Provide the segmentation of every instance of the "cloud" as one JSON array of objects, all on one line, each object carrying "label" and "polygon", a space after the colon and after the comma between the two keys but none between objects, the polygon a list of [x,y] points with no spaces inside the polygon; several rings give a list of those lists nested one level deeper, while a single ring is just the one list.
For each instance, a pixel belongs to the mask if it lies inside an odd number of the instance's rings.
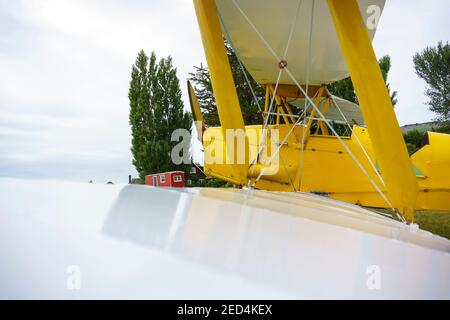
[{"label": "cloud", "polygon": [[128,88],[131,66],[139,50],[155,51],[159,57],[171,54],[177,66],[183,92],[186,98],[184,82],[193,65],[203,60],[203,54],[191,2],[184,1],[92,1],[40,0],[15,2],[1,1],[0,46],[0,165],[2,176],[26,176],[32,178],[56,178],[81,180],[92,179],[102,181],[113,179],[125,182],[130,174],[137,174],[131,164],[130,143],[130,133],[128,121]]},{"label": "cloud", "polygon": [[[149,53],[154,49],[159,57],[171,55],[177,68],[186,109],[188,105],[185,81],[194,66],[205,61],[192,1],[188,0],[155,1],[141,0],[34,0],[18,1],[0,0],[0,176],[12,176],[39,178],[127,182],[128,174],[136,174],[131,164],[130,135],[128,120],[128,88],[131,66],[139,50],[143,49]],[[450,38],[449,18],[450,6],[448,1],[407,1],[393,0],[387,2],[374,45],[378,55],[390,54],[392,58],[390,80],[392,88],[399,91],[399,103],[396,109],[401,124],[426,121],[434,116],[426,110],[425,83],[414,74],[412,67],[412,55],[427,46]],[[199,144],[195,142],[196,159],[200,156]]]},{"label": "cloud", "polygon": [[427,98],[424,93],[426,88],[426,83],[415,74],[413,62],[414,54],[421,51],[426,47],[436,45],[439,40],[448,41],[450,37],[450,2],[445,0],[411,1],[392,0],[386,2],[374,43],[375,51],[379,57],[386,54],[390,54],[392,65],[388,80],[391,84],[391,88],[398,91],[398,103],[396,107],[396,114],[401,125],[432,120],[436,116],[426,107]]}]

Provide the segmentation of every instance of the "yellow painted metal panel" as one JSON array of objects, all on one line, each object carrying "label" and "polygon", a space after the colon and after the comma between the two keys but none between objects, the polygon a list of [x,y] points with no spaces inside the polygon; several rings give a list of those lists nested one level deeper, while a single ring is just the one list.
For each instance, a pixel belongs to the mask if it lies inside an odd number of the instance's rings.
[{"label": "yellow painted metal panel", "polygon": [[435,210],[450,211],[450,135],[432,132],[427,132],[427,144],[415,152],[411,157],[414,164],[425,177],[418,180],[420,192],[416,206],[418,210]]}]

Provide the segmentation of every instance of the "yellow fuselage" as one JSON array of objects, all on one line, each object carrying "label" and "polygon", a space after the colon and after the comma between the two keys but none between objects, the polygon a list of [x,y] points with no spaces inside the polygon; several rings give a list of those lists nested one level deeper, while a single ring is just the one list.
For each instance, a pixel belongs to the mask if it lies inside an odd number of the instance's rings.
[{"label": "yellow fuselage", "polygon": [[[249,144],[249,152],[246,161],[249,165],[248,176],[248,184],[254,184],[255,188],[274,191],[294,192],[298,191],[319,193],[339,200],[370,207],[388,208],[389,207],[370,182],[367,176],[352,158],[335,136],[310,134],[302,150],[302,134],[307,131],[300,125],[295,127],[286,142],[279,150],[279,156],[275,155],[269,165],[266,164],[291,128],[290,124],[271,125],[269,132],[274,139],[266,138],[264,149],[268,152],[259,156],[258,161],[254,162],[261,141],[262,125],[246,126],[246,133]],[[450,149],[446,146],[450,145],[450,135],[428,132],[428,143],[410,156],[419,186],[419,193],[416,204],[415,210],[450,210]],[[221,127],[208,128],[204,133],[205,159],[205,171],[208,175],[239,184],[232,176],[229,162],[237,159],[225,159],[226,152],[223,152],[224,161],[217,161],[218,156],[215,151],[225,147]],[[374,163],[378,171],[380,169],[371,144],[368,129],[354,125],[352,137],[340,137],[355,156],[368,174],[384,193],[388,196],[386,189],[373,168]],[[372,166],[360,146],[363,146],[372,162]],[[264,170],[259,180],[255,181]]]}]

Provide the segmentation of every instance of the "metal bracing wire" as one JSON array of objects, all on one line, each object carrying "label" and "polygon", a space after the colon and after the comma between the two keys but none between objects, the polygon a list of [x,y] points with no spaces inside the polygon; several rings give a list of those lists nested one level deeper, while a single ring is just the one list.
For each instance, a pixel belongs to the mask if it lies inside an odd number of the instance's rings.
[{"label": "metal bracing wire", "polygon": [[[265,119],[260,106],[259,102],[248,78],[244,68],[240,59],[237,54],[237,52],[231,42],[230,41],[230,45],[235,54],[241,69],[245,77],[247,84],[249,87],[252,93],[254,99],[263,118],[264,123],[265,127],[268,121],[268,117]],[[219,11],[219,18],[224,29],[226,37],[230,39],[231,39],[225,24],[222,17]],[[274,100],[273,96],[269,107],[269,113],[273,113],[271,111]],[[280,70],[277,78],[276,87],[277,88],[281,74],[282,70]]]},{"label": "metal bracing wire", "polygon": [[280,151],[281,147],[285,144],[292,133],[294,129],[299,123],[301,119],[299,118],[296,122],[291,128],[288,133],[283,140],[279,145],[275,152],[272,155],[266,163],[255,181],[255,183],[260,180],[260,179],[264,173],[268,166],[278,154]]},{"label": "metal bracing wire", "polygon": [[376,168],[375,164],[373,162],[368,154],[366,150],[360,141],[357,135],[353,135],[353,129],[351,125],[349,123],[347,119],[332,95],[330,95],[331,99],[332,102],[339,112],[346,124],[349,129],[351,134],[355,137],[355,139],[359,145],[368,161],[376,174],[384,186],[385,186],[384,180],[383,179],[381,175]]},{"label": "metal bracing wire", "polygon": [[[309,30],[309,34],[308,51],[307,57],[306,80],[306,92],[307,94],[309,89],[310,73],[311,60],[312,42],[312,37],[314,21],[314,10],[315,4],[314,0],[312,0],[311,14]],[[300,163],[300,191],[303,180],[302,178],[303,176],[304,150],[305,136],[305,126],[302,126],[302,140],[301,144]],[[304,111],[306,116],[307,104],[307,100],[305,95]]]},{"label": "metal bracing wire", "polygon": [[284,53],[284,59],[286,59],[287,55],[290,45],[292,38],[293,33],[300,11],[302,3],[302,0],[299,0],[299,1],[296,12],[295,18],[292,23],[291,26],[290,30],[286,47]]},{"label": "metal bracing wire", "polygon": [[290,184],[291,184],[294,191],[297,192],[297,190],[294,183],[292,178],[288,170],[287,171],[287,167],[281,154],[280,152],[280,159],[282,163],[284,169],[287,177],[288,177]]},{"label": "metal bracing wire", "polygon": [[[338,134],[328,120],[324,116],[320,110],[311,99],[302,87],[297,80],[292,74],[287,66],[286,66],[281,70],[285,70],[288,75],[295,84],[315,110],[320,117],[326,124],[347,152],[366,176],[369,180],[372,185],[375,189],[380,195],[386,203],[397,215],[400,220],[405,221],[403,217],[400,215],[398,213],[387,198],[382,191],[368,173],[353,153]],[[252,28],[278,63],[281,60],[272,47],[268,43],[263,36],[257,29],[250,19],[246,14],[239,6],[236,2],[236,0],[232,0],[235,6]],[[275,152],[269,159],[269,164],[278,153],[282,145],[286,142],[288,138],[299,121],[297,120],[296,124],[293,126]],[[255,181],[256,182],[260,179],[268,165],[267,162],[264,167],[261,171],[258,177]],[[279,79],[278,78],[277,83],[278,85]]]},{"label": "metal bracing wire", "polygon": [[[299,15],[302,2],[302,0],[299,0],[295,17],[291,25],[286,45],[283,56],[283,59],[286,59],[290,46],[294,29]],[[272,111],[272,105],[276,95],[278,87],[282,72],[285,69],[284,68],[280,68],[277,79],[276,84],[274,89],[270,106],[268,111],[270,115]],[[265,148],[266,141],[265,137],[270,116],[268,115],[264,124],[263,130],[262,132],[263,142],[260,146],[261,149]],[[253,29],[257,30],[256,26],[252,23],[250,19],[245,14],[247,22],[249,21]],[[243,13],[242,9],[238,6],[235,0],[232,0],[235,5],[241,13]],[[264,39],[264,36],[258,31],[260,38]],[[261,150],[257,152],[259,154],[263,151]],[[269,47],[271,46],[264,40]],[[254,159],[257,160],[257,157]],[[279,62],[282,60],[278,61]]]},{"label": "metal bracing wire", "polygon": [[272,113],[267,112],[263,112],[263,114],[274,115],[279,115],[285,117],[296,118],[300,118],[300,116],[298,115],[288,114],[284,113],[270,112]]},{"label": "metal bracing wire", "polygon": [[[258,151],[257,155],[253,161],[251,166],[255,165],[258,160],[259,156],[264,149],[266,144],[266,134],[268,127],[270,116],[278,87],[282,72],[285,68],[280,68],[275,86],[270,104],[268,111],[269,114],[265,118],[264,124],[262,132],[262,137],[260,145],[258,147]],[[302,1],[300,0],[297,9],[295,18],[291,25],[291,26],[286,46],[284,52],[284,59],[286,58],[292,39],[293,31],[300,12]],[[232,0],[233,3],[240,13],[241,13],[252,28],[258,35],[263,42],[265,42],[266,46],[270,48],[272,47],[267,43],[264,37],[240,7],[235,0]],[[275,54],[272,48],[272,55]],[[295,190],[295,186],[293,185],[293,186]]]},{"label": "metal bracing wire", "polygon": [[[251,91],[254,100],[258,107],[258,109],[265,123],[263,131],[263,137],[265,137],[265,129],[268,128],[268,132],[270,135],[270,129],[267,124],[270,116],[270,114],[274,114],[271,111],[275,96],[274,94],[271,101],[269,109],[267,113],[267,117],[265,118],[257,98],[250,81],[248,77],[245,69],[235,49],[230,40],[230,45],[232,49],[235,53],[241,70],[244,75],[247,84]],[[259,156],[263,149],[265,145],[265,140],[263,144],[259,146],[257,156],[256,156],[251,165],[255,165]],[[280,158],[282,159],[284,169],[291,183],[294,190],[296,191],[295,185],[294,185],[284,162],[280,154]],[[228,30],[219,12],[219,18],[224,29],[227,38],[231,39],[229,35]],[[287,54],[293,32],[294,24],[291,27],[291,31],[289,36],[288,43],[285,49],[285,55]],[[281,77],[282,69],[280,69],[274,92],[275,93],[276,91]],[[300,10],[301,0],[297,9],[297,17]],[[250,179],[247,184],[250,185]]]},{"label": "metal bracing wire", "polygon": [[[259,111],[263,118],[262,110],[259,101],[251,84],[250,80],[247,75],[247,73],[231,41],[228,43],[235,54],[240,68],[243,74],[247,84],[251,92]],[[219,11],[218,12],[219,18],[223,27],[225,34],[228,39],[231,39],[225,24],[221,15]]]},{"label": "metal bracing wire", "polygon": [[[404,221],[404,218],[400,215],[398,213],[382,191],[368,173],[353,153],[338,134],[330,123],[328,119],[327,120],[319,109],[304,91],[298,83],[298,82],[292,75],[289,70],[286,70],[288,74],[291,78],[296,84],[308,100],[310,100],[309,102],[315,109],[317,114],[319,114],[321,121],[324,121],[330,129],[347,152],[366,176],[370,182],[386,203],[397,215],[400,220]],[[292,132],[294,127],[300,122],[297,120],[296,124],[293,126],[275,152],[270,158],[261,171],[258,177],[255,181],[256,183],[261,178],[269,164],[273,161],[274,157],[280,152],[281,146],[285,143]]]},{"label": "metal bracing wire", "polygon": [[[258,148],[258,155],[255,158],[251,165],[255,165],[260,154],[265,146],[266,142],[266,133],[268,126],[270,116],[268,115],[265,119],[263,128],[261,136],[262,136],[261,142]],[[278,88],[279,83],[283,69],[280,69],[278,75],[276,83],[274,90],[269,107],[268,111],[269,115],[272,111],[273,103],[275,99],[275,95]]]},{"label": "metal bracing wire", "polygon": [[339,141],[344,148],[365,175],[366,175],[370,182],[386,203],[394,212],[396,212],[399,218],[401,217],[401,221],[405,219],[401,216],[399,216],[397,212],[393,206],[385,195],[375,182],[370,176],[366,170],[359,161],[354,154],[345,143],[337,133],[333,127],[328,120],[324,116],[320,110],[312,101],[295,78],[290,71],[286,67],[286,71],[289,76],[296,84],[315,109],[317,114],[320,116]]},{"label": "metal bracing wire", "polygon": [[[270,48],[272,55],[276,55],[275,51],[271,47],[253,23],[238,4],[237,4],[236,0],[232,0],[233,4],[242,15],[263,42],[267,48]],[[300,12],[301,6],[303,1],[299,0],[298,6],[297,7],[295,19],[292,22],[286,45],[283,56],[283,59],[286,59],[287,54],[291,44],[293,32]],[[269,112],[272,112],[271,108],[273,103],[274,97],[277,91],[280,78],[281,78],[281,74],[284,68],[280,68],[277,79],[271,103],[269,108]],[[268,124],[268,121],[265,121],[263,130],[263,134],[265,132],[265,128]],[[280,62],[281,60],[277,61]]]}]

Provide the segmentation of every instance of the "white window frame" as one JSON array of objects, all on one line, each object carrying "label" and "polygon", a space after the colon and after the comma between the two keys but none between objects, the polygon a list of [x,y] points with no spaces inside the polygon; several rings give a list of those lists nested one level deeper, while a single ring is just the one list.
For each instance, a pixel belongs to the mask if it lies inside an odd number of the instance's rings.
[{"label": "white window frame", "polygon": [[159,177],[160,183],[165,183],[166,179],[165,181],[165,176],[164,175],[160,175]]},{"label": "white window frame", "polygon": [[182,180],[181,176],[179,175],[174,175],[173,177],[173,181],[176,182],[181,182]]}]

